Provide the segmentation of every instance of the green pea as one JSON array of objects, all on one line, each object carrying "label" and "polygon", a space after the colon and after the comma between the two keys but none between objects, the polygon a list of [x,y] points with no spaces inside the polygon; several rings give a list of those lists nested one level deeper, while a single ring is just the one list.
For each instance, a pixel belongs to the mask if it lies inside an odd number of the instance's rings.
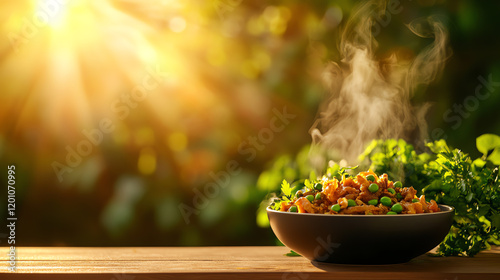
[{"label": "green pea", "polygon": [[403,198],[401,194],[399,193],[397,193],[396,196],[397,200],[401,200]]},{"label": "green pea", "polygon": [[398,213],[392,211],[390,211],[386,213],[388,214],[386,215],[397,215]]},{"label": "green pea", "polygon": [[298,190],[295,195],[298,199],[299,198],[303,196],[303,192],[300,190]]},{"label": "green pea", "polygon": [[369,201],[368,200],[368,204],[373,205],[377,205],[378,203],[378,199],[373,199]]},{"label": "green pea", "polygon": [[394,187],[397,188],[401,188],[402,187],[402,183],[399,181],[398,181],[394,183]]},{"label": "green pea", "polygon": [[391,206],[392,204],[392,202],[390,198],[385,196],[381,198],[380,201],[383,205],[387,206]]},{"label": "green pea", "polygon": [[324,186],[320,183],[316,183],[314,186],[314,190],[315,189],[319,191],[321,191],[323,187]]},{"label": "green pea", "polygon": [[297,206],[292,206],[289,208],[289,212],[297,212]]},{"label": "green pea", "polygon": [[366,179],[373,182],[375,181],[375,176],[371,174],[367,176],[366,175]]},{"label": "green pea", "polygon": [[320,200],[321,198],[321,193],[317,193],[315,196],[315,198],[316,200]]},{"label": "green pea", "polygon": [[377,184],[373,183],[368,187],[368,188],[370,192],[374,193],[378,191],[379,187]]},{"label": "green pea", "polygon": [[306,198],[308,200],[311,202],[313,202],[314,198],[314,196],[312,195],[307,195]]},{"label": "green pea", "polygon": [[348,205],[349,207],[354,206],[356,206],[357,205],[355,201],[356,200],[350,199],[348,201]]},{"label": "green pea", "polygon": [[335,204],[331,206],[331,210],[337,212],[339,212],[341,208],[339,204]]},{"label": "green pea", "polygon": [[415,203],[421,201],[419,199],[415,198],[411,200],[413,201],[411,202]]},{"label": "green pea", "polygon": [[393,188],[389,188],[387,189],[388,191],[389,192],[394,195],[396,193],[394,189]]},{"label": "green pea", "polygon": [[402,205],[398,203],[394,204],[391,208],[391,210],[397,213],[400,213],[403,209]]}]

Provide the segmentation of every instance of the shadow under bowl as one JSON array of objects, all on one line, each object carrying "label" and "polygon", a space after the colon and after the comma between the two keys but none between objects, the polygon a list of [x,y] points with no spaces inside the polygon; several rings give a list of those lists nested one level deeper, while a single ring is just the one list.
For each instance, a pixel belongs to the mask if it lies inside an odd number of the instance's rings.
[{"label": "shadow under bowl", "polygon": [[273,210],[267,207],[267,212],[272,230],[281,242],[291,249],[312,261],[348,264],[390,264],[407,262],[412,259],[429,251],[439,244],[448,233],[452,224],[454,215],[454,207],[439,204],[441,212],[416,214],[384,215],[334,215],[284,212]]}]

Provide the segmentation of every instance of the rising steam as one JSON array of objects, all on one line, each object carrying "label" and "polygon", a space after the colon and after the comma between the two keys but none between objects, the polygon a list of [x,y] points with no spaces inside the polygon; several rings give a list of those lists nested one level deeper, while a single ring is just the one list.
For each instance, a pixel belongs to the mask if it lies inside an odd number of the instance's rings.
[{"label": "rising steam", "polygon": [[433,17],[415,20],[407,26],[417,37],[434,38],[434,42],[417,55],[414,60],[403,64],[393,55],[382,62],[375,60],[374,51],[377,46],[373,31],[376,16],[386,13],[386,5],[382,2],[372,1],[358,8],[346,24],[341,40],[340,49],[342,60],[340,65],[331,61],[323,75],[331,93],[321,108],[319,116],[310,131],[313,142],[313,147],[336,151],[338,157],[352,164],[357,161],[357,157],[372,139],[401,138],[414,143],[427,139],[427,125],[424,118],[429,105],[424,105],[418,108],[412,106],[410,99],[416,87],[421,84],[428,84],[439,75],[449,54],[446,50],[448,35],[442,24]]}]

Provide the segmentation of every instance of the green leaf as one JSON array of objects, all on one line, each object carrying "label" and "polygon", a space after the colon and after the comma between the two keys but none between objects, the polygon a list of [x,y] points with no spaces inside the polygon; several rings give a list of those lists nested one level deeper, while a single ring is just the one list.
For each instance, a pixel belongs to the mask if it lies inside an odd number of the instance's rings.
[{"label": "green leaf", "polygon": [[492,226],[498,229],[500,229],[500,212],[499,214],[494,214],[491,218],[490,217],[491,221]]},{"label": "green leaf", "polygon": [[426,194],[435,191],[441,191],[443,186],[443,182],[440,180],[436,180],[431,183],[431,184],[424,188],[424,193]]},{"label": "green leaf", "polygon": [[313,189],[313,185],[309,179],[305,179],[304,184],[305,187],[309,189]]},{"label": "green leaf", "polygon": [[291,196],[292,188],[291,188],[289,183],[285,180],[284,179],[281,185],[281,190],[284,195],[288,198],[291,199]]},{"label": "green leaf", "polygon": [[345,170],[353,170],[358,168],[360,166],[358,165],[354,166],[348,167],[343,167],[340,169]]},{"label": "green leaf", "polygon": [[436,153],[436,154],[449,149],[444,139],[440,139],[442,140],[439,140],[429,143],[426,144],[432,152]]},{"label": "green leaf", "polygon": [[489,205],[482,205],[478,207],[480,208],[479,209],[477,215],[480,216],[484,216],[488,213],[491,208]]},{"label": "green leaf", "polygon": [[301,255],[292,250],[290,250],[290,252],[284,255],[286,256],[293,257],[297,256],[301,256]]},{"label": "green leaf", "polygon": [[467,202],[470,202],[472,199],[474,195],[473,193],[469,193],[466,197]]},{"label": "green leaf", "polygon": [[492,162],[492,163],[496,165],[500,165],[500,147],[498,147],[493,150],[493,151],[488,157],[487,159]]},{"label": "green leaf", "polygon": [[478,150],[485,155],[491,150],[496,149],[494,148],[500,147],[500,136],[492,134],[483,134],[476,139],[476,145]]},{"label": "green leaf", "polygon": [[478,168],[483,168],[486,163],[485,161],[480,158],[477,158],[477,159],[473,161],[473,165]]}]

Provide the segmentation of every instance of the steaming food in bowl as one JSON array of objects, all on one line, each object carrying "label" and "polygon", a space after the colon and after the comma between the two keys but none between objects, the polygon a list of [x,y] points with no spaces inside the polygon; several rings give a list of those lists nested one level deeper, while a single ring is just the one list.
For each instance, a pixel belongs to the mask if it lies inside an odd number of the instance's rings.
[{"label": "steaming food in bowl", "polygon": [[404,187],[402,183],[398,181],[394,182],[388,179],[388,175],[385,173],[379,176],[371,170],[359,173],[353,177],[344,174],[340,180],[336,178],[331,179],[325,178],[314,182],[306,181],[304,188],[292,195],[290,185],[284,180],[282,191],[284,195],[282,200],[275,201],[271,207],[275,210],[286,212],[309,213],[335,215],[341,214],[356,215],[385,215],[414,214],[440,212],[438,205],[434,200],[426,201],[424,195],[417,197],[417,191],[412,187]]}]

